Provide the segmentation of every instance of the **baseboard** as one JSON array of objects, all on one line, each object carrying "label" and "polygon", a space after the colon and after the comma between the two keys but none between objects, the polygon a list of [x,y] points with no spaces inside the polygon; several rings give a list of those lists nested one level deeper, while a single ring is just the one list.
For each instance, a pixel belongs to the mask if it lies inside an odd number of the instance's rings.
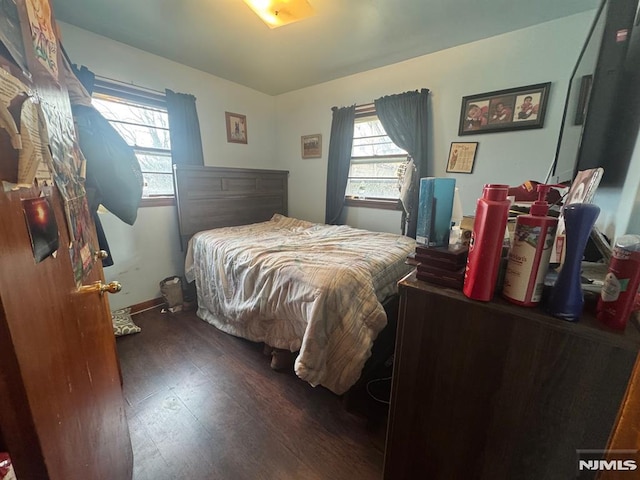
[{"label": "baseboard", "polygon": [[159,297],[136,304],[130,307],[130,313],[133,314],[140,313],[147,310],[157,307],[165,303],[163,298]]}]

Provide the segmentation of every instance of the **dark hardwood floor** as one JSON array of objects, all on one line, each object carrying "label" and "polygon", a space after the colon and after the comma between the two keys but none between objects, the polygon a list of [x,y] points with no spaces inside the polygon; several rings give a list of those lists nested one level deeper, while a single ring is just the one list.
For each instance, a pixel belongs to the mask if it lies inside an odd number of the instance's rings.
[{"label": "dark hardwood floor", "polygon": [[255,480],[298,480],[331,479],[365,480],[381,478],[384,446],[384,422],[369,422],[364,416],[346,411],[341,398],[321,387],[314,388],[296,377],[294,373],[277,373],[269,368],[270,357],[263,355],[261,346],[223,333],[201,320],[192,312],[162,314],[158,308],[133,316],[134,320],[142,329],[141,333],[118,338],[117,342],[134,453],[134,480],[186,479]]}]

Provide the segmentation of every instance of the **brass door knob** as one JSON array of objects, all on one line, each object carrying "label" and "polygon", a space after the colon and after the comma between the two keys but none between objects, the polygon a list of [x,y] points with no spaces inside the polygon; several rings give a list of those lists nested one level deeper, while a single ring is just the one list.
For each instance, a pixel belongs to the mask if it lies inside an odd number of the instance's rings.
[{"label": "brass door knob", "polygon": [[99,281],[92,284],[80,287],[78,291],[81,293],[98,293],[102,295],[106,292],[114,294],[120,292],[122,288],[121,284],[117,281],[113,281],[107,284],[106,284]]},{"label": "brass door knob", "polygon": [[104,250],[100,250],[94,253],[94,261],[106,259],[109,255],[110,254],[106,251]]}]

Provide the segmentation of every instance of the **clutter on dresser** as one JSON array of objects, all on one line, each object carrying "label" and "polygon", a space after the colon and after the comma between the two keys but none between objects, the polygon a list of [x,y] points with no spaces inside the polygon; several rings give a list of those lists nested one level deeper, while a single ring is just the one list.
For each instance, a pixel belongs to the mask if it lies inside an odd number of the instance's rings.
[{"label": "clutter on dresser", "polygon": [[596,205],[584,203],[569,204],[563,209],[566,231],[565,254],[564,262],[557,279],[552,289],[547,308],[550,314],[556,317],[571,321],[579,321],[584,305],[584,297],[582,286],[581,268],[583,255],[592,229],[601,209]]},{"label": "clutter on dresser", "polygon": [[416,276],[418,279],[444,286],[461,290],[463,285],[465,268],[468,251],[468,247],[464,245],[449,245],[445,247],[437,247],[431,248],[419,245],[417,245],[414,259],[416,263]]},{"label": "clutter on dresser", "polygon": [[[415,277],[419,280],[462,291],[468,299],[490,302],[497,291],[505,299],[519,306],[540,307],[540,311],[563,320],[578,321],[586,309],[605,326],[617,330],[624,330],[633,312],[640,309],[640,235],[626,235],[618,239],[614,248],[595,225],[600,207],[590,204],[602,174],[601,168],[578,172],[572,185],[551,185],[529,180],[515,187],[502,184],[486,184],[476,206],[475,216],[464,216],[454,179],[430,177],[420,179],[418,233],[415,250],[407,259],[407,263],[416,267]],[[442,232],[445,224],[450,226],[446,234]]]},{"label": "clutter on dresser", "polygon": [[494,293],[498,275],[503,248],[505,232],[507,225],[508,215],[511,202],[507,199],[508,185],[498,184],[485,184],[481,198],[477,202],[474,224],[465,273],[463,293],[469,298],[481,301],[490,301]]},{"label": "clutter on dresser", "polygon": [[638,307],[637,303],[640,296],[638,292],[640,285],[640,235],[630,235],[622,235],[615,243],[612,256],[609,262],[608,269],[597,305],[597,319],[608,327],[619,330],[624,330],[633,310]]},{"label": "clutter on dresser", "polygon": [[541,300],[544,287],[544,279],[546,275],[557,228],[558,219],[548,215],[550,206],[547,200],[552,185],[537,184],[538,199],[532,205],[528,214],[518,216],[516,220],[515,232],[511,243],[502,291],[503,296],[513,303],[524,306],[537,306]]},{"label": "clutter on dresser", "polygon": [[461,228],[461,223],[463,219],[462,209],[454,178],[425,177],[420,179],[419,203],[415,254],[411,255],[407,262],[416,266],[416,274],[418,279],[448,287],[462,289],[468,246],[463,245],[463,234]]},{"label": "clutter on dresser", "polygon": [[443,247],[449,244],[452,217],[454,200],[455,185],[456,181],[452,178],[426,177],[420,179],[419,203],[416,239],[416,243],[432,247]]}]

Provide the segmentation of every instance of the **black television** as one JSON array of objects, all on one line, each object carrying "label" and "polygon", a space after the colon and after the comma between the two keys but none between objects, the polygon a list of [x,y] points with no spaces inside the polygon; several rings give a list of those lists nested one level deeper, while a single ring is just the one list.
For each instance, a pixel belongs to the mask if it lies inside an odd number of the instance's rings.
[{"label": "black television", "polygon": [[598,167],[605,168],[601,186],[618,187],[623,185],[640,126],[640,20],[638,0],[603,0],[597,11],[586,41],[573,71],[565,104],[564,114],[551,176],[556,182],[571,182],[577,171]]}]

